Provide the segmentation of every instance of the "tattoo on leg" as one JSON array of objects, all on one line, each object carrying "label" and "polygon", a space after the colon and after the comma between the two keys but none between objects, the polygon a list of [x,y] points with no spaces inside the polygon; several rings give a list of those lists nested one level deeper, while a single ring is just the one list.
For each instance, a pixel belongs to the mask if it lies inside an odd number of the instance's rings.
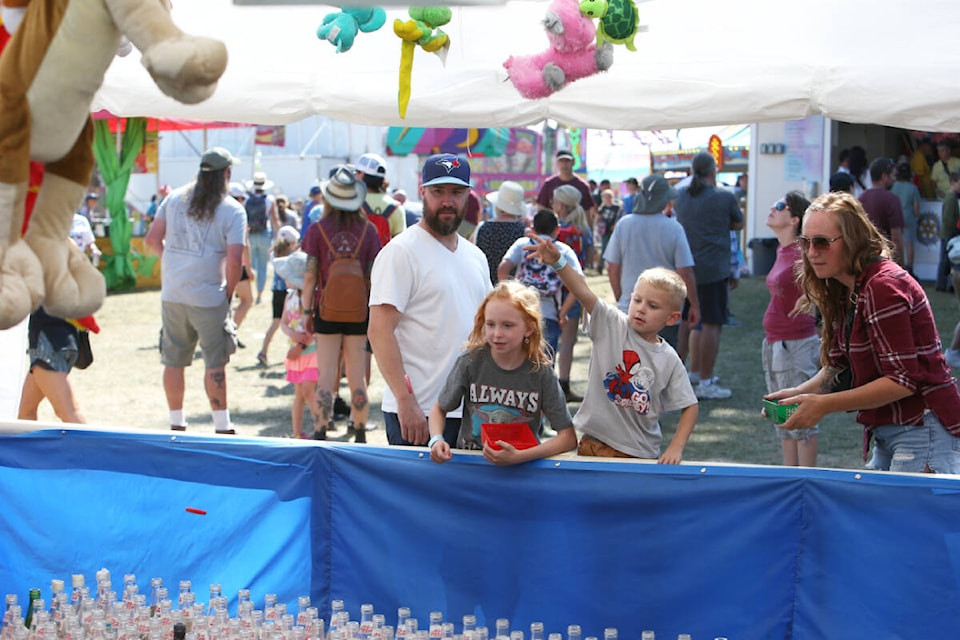
[{"label": "tattoo on leg", "polygon": [[352,396],[352,404],[354,408],[358,410],[363,410],[367,406],[368,402],[366,391],[362,389],[354,389]]},{"label": "tattoo on leg", "polygon": [[317,398],[320,414],[320,422],[324,424],[332,424],[332,412],[333,400],[331,390],[317,389]]},{"label": "tattoo on leg", "polygon": [[225,384],[225,371],[214,371],[209,374],[211,382],[212,382],[219,388],[223,388]]}]

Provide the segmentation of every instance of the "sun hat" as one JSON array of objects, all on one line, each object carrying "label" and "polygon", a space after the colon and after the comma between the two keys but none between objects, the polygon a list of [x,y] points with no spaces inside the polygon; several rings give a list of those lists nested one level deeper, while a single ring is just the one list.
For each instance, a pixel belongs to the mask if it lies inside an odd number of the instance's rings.
[{"label": "sun hat", "polygon": [[284,280],[288,287],[298,289],[303,289],[304,285],[304,275],[306,270],[307,258],[307,254],[301,250],[297,250],[289,255],[273,259],[273,263],[274,269],[277,275]]},{"label": "sun hat", "polygon": [[228,186],[228,191],[231,196],[235,198],[245,198],[247,194],[242,184],[238,182],[230,182]]},{"label": "sun hat", "polygon": [[202,172],[220,171],[230,166],[239,164],[240,160],[232,156],[229,151],[221,147],[212,147],[204,152],[201,158],[200,167]]},{"label": "sun hat", "polygon": [[669,201],[677,198],[677,192],[668,182],[664,176],[659,174],[650,174],[644,178],[639,185],[640,189],[635,198],[632,213],[641,214],[658,214],[662,212]]},{"label": "sun hat", "polygon": [[554,190],[553,195],[553,199],[573,209],[581,203],[582,195],[579,189],[571,185],[561,185]]},{"label": "sun hat", "polygon": [[511,181],[504,181],[500,186],[498,191],[486,194],[486,199],[496,208],[509,214],[516,216],[522,216],[524,213],[524,205],[525,193],[523,187],[518,183]]},{"label": "sun hat", "polygon": [[323,182],[321,187],[324,198],[332,207],[345,211],[354,211],[359,210],[366,196],[366,187],[362,182],[358,181],[353,171],[346,165],[337,165],[332,172],[330,179]]},{"label": "sun hat", "polygon": [[359,171],[367,175],[383,177],[386,173],[386,161],[382,156],[372,153],[365,153],[360,156],[357,161],[355,167]]},{"label": "sun hat", "polygon": [[274,182],[268,179],[266,173],[262,171],[255,171],[252,179],[245,182],[246,189],[251,192],[260,190],[261,191],[268,191],[274,186]]},{"label": "sun hat", "polygon": [[300,241],[300,232],[295,228],[286,224],[278,230],[278,239],[279,239],[288,244],[292,244]]},{"label": "sun hat", "polygon": [[452,184],[470,187],[470,167],[469,162],[453,154],[436,154],[427,158],[422,168],[422,187],[443,184]]}]

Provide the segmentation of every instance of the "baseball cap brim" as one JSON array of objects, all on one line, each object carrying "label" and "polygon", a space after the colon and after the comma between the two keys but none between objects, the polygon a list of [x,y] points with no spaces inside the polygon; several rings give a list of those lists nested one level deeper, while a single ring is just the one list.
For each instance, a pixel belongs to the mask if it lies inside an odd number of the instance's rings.
[{"label": "baseball cap brim", "polygon": [[454,176],[440,176],[422,184],[423,187],[444,184],[453,184],[468,187],[472,186],[468,183]]}]

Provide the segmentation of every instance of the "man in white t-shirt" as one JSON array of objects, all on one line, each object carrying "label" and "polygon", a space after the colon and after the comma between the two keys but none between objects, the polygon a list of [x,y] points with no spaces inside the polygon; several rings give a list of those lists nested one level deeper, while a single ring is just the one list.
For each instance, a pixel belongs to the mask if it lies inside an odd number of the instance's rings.
[{"label": "man in white t-shirt", "polygon": [[[424,445],[429,436],[426,416],[436,402],[444,383],[472,328],[475,312],[491,287],[486,257],[480,249],[458,235],[457,230],[465,215],[470,185],[470,167],[466,160],[451,154],[440,154],[428,157],[423,166],[420,193],[423,204],[423,216],[417,224],[394,238],[378,255],[372,269],[368,336],[381,373],[387,385],[383,395],[382,406],[388,442],[395,445]],[[461,411],[457,410],[447,415],[444,439],[454,447],[460,424]]]}]

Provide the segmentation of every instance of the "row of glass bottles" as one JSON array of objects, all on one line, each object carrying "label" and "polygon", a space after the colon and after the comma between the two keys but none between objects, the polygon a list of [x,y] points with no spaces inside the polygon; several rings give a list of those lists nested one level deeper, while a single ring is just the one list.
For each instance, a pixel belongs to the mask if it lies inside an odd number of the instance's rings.
[{"label": "row of glass bottles", "polygon": [[[30,589],[27,613],[23,613],[16,594],[7,594],[0,635],[0,640],[526,640],[524,630],[511,629],[507,618],[496,619],[492,635],[486,626],[478,626],[475,615],[463,615],[461,633],[456,633],[454,623],[443,619],[442,611],[430,611],[428,628],[422,630],[408,607],[398,608],[396,627],[387,625],[385,615],[375,613],[373,604],[361,604],[359,621],[351,620],[342,600],[332,600],[329,629],[307,596],[298,597],[296,614],[288,613],[286,604],[277,602],[277,594],[265,594],[263,610],[255,609],[248,589],[238,590],[236,617],[230,617],[220,584],[210,584],[208,604],[198,603],[189,580],[179,581],[176,602],[170,598],[161,578],[152,578],[149,598],[139,593],[135,574],[124,574],[122,597],[118,602],[108,570],[102,569],[96,573],[97,591],[92,595],[81,574],[72,575],[72,592],[67,597],[62,580],[52,580],[49,611],[39,589]],[[559,633],[545,634],[543,622],[532,622],[527,640],[599,640],[594,636],[583,637],[580,625],[568,625],[565,637]],[[617,628],[606,628],[602,640],[618,640]],[[655,640],[654,631],[642,631],[641,640]],[[692,640],[688,634],[680,634],[677,640]]]}]

